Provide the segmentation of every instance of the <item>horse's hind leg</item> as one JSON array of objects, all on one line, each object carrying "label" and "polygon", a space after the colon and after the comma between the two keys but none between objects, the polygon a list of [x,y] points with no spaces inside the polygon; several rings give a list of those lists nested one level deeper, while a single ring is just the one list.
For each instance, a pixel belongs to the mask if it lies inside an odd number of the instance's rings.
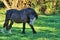
[{"label": "horse's hind leg", "polygon": [[23,22],[23,29],[22,34],[25,34],[25,24],[27,23]]},{"label": "horse's hind leg", "polygon": [[4,33],[4,28],[6,27],[7,30],[8,28],[8,26],[9,20],[5,19],[5,22],[2,29],[1,30],[2,33]]},{"label": "horse's hind leg", "polygon": [[8,33],[11,34],[11,30],[13,23],[12,19],[11,21],[8,29]]}]

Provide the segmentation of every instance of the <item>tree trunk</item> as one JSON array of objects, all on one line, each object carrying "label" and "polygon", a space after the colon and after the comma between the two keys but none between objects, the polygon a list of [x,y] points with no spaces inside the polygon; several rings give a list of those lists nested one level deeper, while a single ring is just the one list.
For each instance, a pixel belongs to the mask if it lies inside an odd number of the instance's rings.
[{"label": "tree trunk", "polygon": [[2,0],[2,1],[6,7],[6,8],[10,9],[11,8],[9,4],[8,4],[6,0]]},{"label": "tree trunk", "polygon": [[23,9],[24,8],[31,7],[31,1],[29,0],[2,0],[2,1],[8,10],[9,9]]},{"label": "tree trunk", "polygon": [[18,0],[13,0],[11,6],[11,8],[16,9],[17,9]]}]

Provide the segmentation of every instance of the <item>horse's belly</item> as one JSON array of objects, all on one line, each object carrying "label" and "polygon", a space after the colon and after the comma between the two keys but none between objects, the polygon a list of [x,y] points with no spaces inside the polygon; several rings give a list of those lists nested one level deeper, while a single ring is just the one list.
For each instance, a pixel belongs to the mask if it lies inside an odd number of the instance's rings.
[{"label": "horse's belly", "polygon": [[12,21],[18,23],[22,23],[23,21],[26,22],[29,20],[27,18],[23,20],[22,21],[21,17],[16,15],[17,16],[13,15],[12,14],[11,19]]},{"label": "horse's belly", "polygon": [[15,19],[14,21],[13,19],[13,22],[20,23],[24,22],[28,22],[28,20],[24,21],[19,19],[20,20]]},{"label": "horse's belly", "polygon": [[11,18],[12,21],[17,23],[21,23],[23,21],[21,19],[17,18],[13,17],[15,18]]},{"label": "horse's belly", "polygon": [[21,20],[12,20],[17,23],[21,23],[23,21]]}]

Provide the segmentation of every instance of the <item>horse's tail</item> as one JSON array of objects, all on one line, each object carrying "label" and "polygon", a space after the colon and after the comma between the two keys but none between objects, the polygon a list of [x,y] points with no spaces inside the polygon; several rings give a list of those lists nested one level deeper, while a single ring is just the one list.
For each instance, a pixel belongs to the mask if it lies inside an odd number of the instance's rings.
[{"label": "horse's tail", "polygon": [[7,10],[6,15],[6,19],[10,19],[11,15],[11,10]]},{"label": "horse's tail", "polygon": [[6,18],[9,19],[10,19],[10,18],[13,12],[14,13],[18,10],[14,9],[9,9],[11,10],[7,10],[6,14]]}]

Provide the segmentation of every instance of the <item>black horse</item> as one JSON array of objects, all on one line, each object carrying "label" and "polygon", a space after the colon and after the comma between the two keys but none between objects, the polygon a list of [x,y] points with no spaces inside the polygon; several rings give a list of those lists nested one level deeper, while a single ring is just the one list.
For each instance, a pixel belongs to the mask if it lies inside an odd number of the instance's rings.
[{"label": "black horse", "polygon": [[[10,34],[11,32],[11,28],[14,22],[19,23],[23,23],[23,29],[22,33],[25,33],[25,25],[27,22],[30,26],[33,32],[33,33],[37,33],[36,32],[33,27],[33,25],[35,18],[38,19],[38,16],[34,9],[30,8],[28,8],[20,10],[14,9],[7,10],[6,15],[5,22],[1,31],[3,33],[4,33],[4,29],[6,26],[6,31],[7,29]],[[10,20],[10,25],[9,23]]]}]

